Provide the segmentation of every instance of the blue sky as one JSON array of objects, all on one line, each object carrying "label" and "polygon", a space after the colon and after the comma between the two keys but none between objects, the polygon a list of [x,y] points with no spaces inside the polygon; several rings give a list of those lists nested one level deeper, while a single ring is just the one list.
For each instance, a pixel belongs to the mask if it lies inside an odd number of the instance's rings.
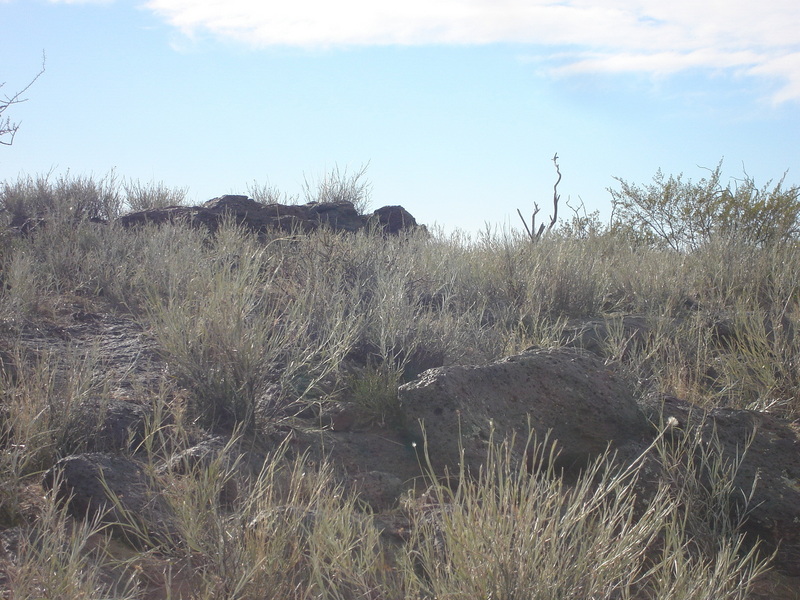
[{"label": "blue sky", "polygon": [[291,195],[335,168],[353,173],[368,163],[366,177],[372,184],[372,208],[401,203],[421,222],[475,233],[487,224],[518,227],[517,207],[529,214],[535,201],[548,213],[556,174],[550,158],[559,152],[562,197],[608,216],[614,177],[647,184],[658,169],[697,180],[724,157],[726,176],[741,177],[743,168],[760,184],[788,173],[787,183],[800,184],[800,5],[794,0],[657,0],[404,0],[294,0],[290,2],[238,0],[0,0],[0,95],[9,95],[28,84],[46,52],[46,71],[26,94],[28,100],[5,113],[22,124],[12,147],[0,146],[0,181],[49,172],[102,176],[114,169],[119,177],[189,188],[189,200],[196,204],[225,193],[246,193],[248,185],[268,183]]}]

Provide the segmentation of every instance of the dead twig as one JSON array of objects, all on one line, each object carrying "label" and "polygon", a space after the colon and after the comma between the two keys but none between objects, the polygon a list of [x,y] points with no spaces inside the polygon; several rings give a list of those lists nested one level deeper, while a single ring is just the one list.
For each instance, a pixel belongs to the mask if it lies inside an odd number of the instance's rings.
[{"label": "dead twig", "polygon": [[[19,128],[20,124],[11,122],[10,117],[2,118],[3,112],[11,106],[27,101],[27,99],[21,97],[38,79],[45,71],[45,64],[46,58],[43,51],[42,58],[42,65],[41,69],[31,81],[22,89],[11,96],[7,96],[0,101],[0,145],[5,145],[9,146],[13,144],[14,138]],[[10,135],[10,139],[7,140],[1,139],[5,136]],[[1,88],[6,83],[0,83]]]},{"label": "dead twig", "polygon": [[554,163],[558,176],[557,180],[554,186],[553,204],[554,208],[549,224],[542,223],[537,230],[536,227],[536,216],[540,210],[538,203],[534,203],[534,210],[531,217],[530,227],[519,209],[517,209],[518,214],[524,226],[526,231],[532,242],[537,240],[543,235],[545,231],[549,231],[555,226],[558,216],[558,205],[560,198],[557,188],[561,180],[562,176],[558,162],[557,152],[552,159]]}]

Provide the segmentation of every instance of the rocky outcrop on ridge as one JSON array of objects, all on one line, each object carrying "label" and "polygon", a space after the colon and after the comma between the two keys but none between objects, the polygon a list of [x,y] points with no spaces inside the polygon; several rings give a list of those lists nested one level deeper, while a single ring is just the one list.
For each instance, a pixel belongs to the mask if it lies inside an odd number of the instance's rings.
[{"label": "rocky outcrop on ridge", "polygon": [[402,231],[416,229],[417,223],[413,216],[401,206],[389,206],[378,209],[370,216],[361,216],[351,202],[345,201],[326,203],[313,202],[301,205],[263,204],[242,195],[225,195],[208,201],[201,206],[178,206],[134,212],[120,217],[117,222],[126,227],[152,223],[156,224],[183,221],[215,231],[225,219],[230,219],[256,232],[262,233],[273,229],[291,233],[307,233],[324,226],[336,231],[355,232],[368,227],[376,227],[388,234],[397,234]]}]

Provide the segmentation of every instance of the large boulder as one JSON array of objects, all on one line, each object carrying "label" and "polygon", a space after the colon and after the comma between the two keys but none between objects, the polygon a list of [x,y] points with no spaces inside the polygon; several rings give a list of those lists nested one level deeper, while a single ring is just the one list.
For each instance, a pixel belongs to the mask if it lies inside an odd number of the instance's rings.
[{"label": "large boulder", "polygon": [[391,234],[398,234],[403,231],[416,228],[418,225],[414,217],[405,209],[401,206],[385,206],[378,209],[373,212],[372,219],[381,229],[384,233]]},{"label": "large boulder", "polygon": [[[539,441],[546,437],[557,442],[559,454],[557,465],[567,477],[574,476],[583,465],[610,448],[616,450],[619,463],[626,464],[646,451],[660,431],[665,431],[666,441],[682,451],[694,453],[686,463],[701,467],[699,475],[704,486],[709,483],[708,457],[716,455],[721,464],[733,465],[743,456],[732,482],[727,503],[734,519],[744,515],[743,532],[752,544],[757,542],[766,553],[776,552],[774,566],[783,574],[800,577],[800,422],[789,422],[769,414],[744,410],[722,409],[705,410],[693,404],[671,397],[638,398],[628,381],[591,352],[573,348],[531,350],[484,366],[457,366],[432,369],[399,389],[400,400],[411,437],[420,449],[425,442],[427,457],[437,476],[457,475],[462,451],[465,467],[474,474],[484,462],[491,435],[496,442],[514,434],[518,440],[511,456],[535,468],[523,451],[530,425]],[[639,496],[645,504],[661,478],[679,481],[689,473],[662,466],[658,452],[653,450],[643,457],[645,468],[637,483]]]},{"label": "large boulder", "polygon": [[265,231],[272,228],[279,229],[292,233],[313,231],[323,225],[327,226],[336,231],[354,232],[364,227],[364,221],[355,209],[352,203],[344,201],[329,203],[311,203],[300,205],[262,204],[245,196],[227,195],[207,201],[202,208],[222,217],[227,216],[257,231]]},{"label": "large boulder", "polygon": [[[465,466],[472,471],[484,462],[490,435],[496,442],[515,433],[517,440],[517,452],[523,452],[530,426],[538,440],[557,441],[560,453],[557,466],[572,474],[611,447],[622,450],[639,445],[652,429],[637,404],[628,382],[596,356],[576,349],[531,350],[484,366],[454,366],[432,369],[399,388],[401,405],[412,435],[421,443],[424,438],[430,463],[439,474],[458,472],[460,453],[463,448]],[[519,454],[520,460],[531,458]]]}]

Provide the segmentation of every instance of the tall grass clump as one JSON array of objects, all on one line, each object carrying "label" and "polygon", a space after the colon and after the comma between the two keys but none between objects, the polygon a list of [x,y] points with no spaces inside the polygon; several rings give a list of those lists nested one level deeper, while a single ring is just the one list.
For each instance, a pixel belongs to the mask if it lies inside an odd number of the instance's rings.
[{"label": "tall grass clump", "polygon": [[0,475],[0,526],[13,526],[21,521],[20,488],[54,464],[57,459],[67,454],[85,449],[87,430],[85,422],[78,427],[74,417],[76,408],[91,398],[102,397],[107,390],[108,378],[94,374],[98,361],[96,353],[84,353],[68,348],[60,352],[50,351],[33,352],[18,344],[10,353],[15,366],[13,373],[5,370],[0,376]]},{"label": "tall grass clump", "polygon": [[153,181],[146,183],[131,180],[127,180],[122,184],[125,194],[124,204],[131,211],[141,211],[183,205],[186,199],[188,188],[170,188],[163,183]]},{"label": "tall grass clump", "polygon": [[123,313],[139,310],[143,290],[140,286],[142,279],[143,259],[148,247],[158,244],[158,236],[153,230],[148,233],[126,230],[114,223],[103,224],[84,221],[75,224],[63,224],[51,223],[13,241],[13,250],[2,257],[2,270],[5,288],[0,296],[0,315],[9,322],[58,322],[76,310],[88,312],[104,312],[109,310]]},{"label": "tall grass clump", "polygon": [[281,190],[268,182],[261,184],[254,180],[253,183],[246,186],[247,195],[254,200],[263,204],[279,204],[292,205],[297,204],[301,201],[299,195],[291,196]]},{"label": "tall grass clump", "polygon": [[120,600],[133,600],[140,597],[129,582],[109,579],[107,567],[110,561],[109,545],[110,537],[99,516],[79,522],[73,519],[56,499],[54,493],[48,493],[44,500],[42,512],[31,530],[23,530],[17,542],[16,560],[7,566],[6,575],[14,599],[23,600],[45,598],[56,598],[66,600],[86,600],[90,598],[114,598]]},{"label": "tall grass clump", "polygon": [[[404,572],[410,576],[414,598],[640,598],[679,599],[746,598],[752,582],[767,569],[768,560],[759,557],[755,550],[744,551],[739,519],[731,518],[724,503],[729,499],[731,472],[718,466],[719,457],[708,453],[697,463],[687,459],[697,448],[684,447],[671,454],[661,436],[648,451],[657,448],[669,454],[670,465],[680,461],[688,481],[696,483],[702,476],[704,484],[691,487],[688,483],[678,490],[664,484],[657,485],[647,499],[640,498],[641,487],[637,486],[647,454],[625,469],[609,453],[589,464],[574,483],[567,483],[553,466],[557,454],[549,443],[529,439],[527,453],[540,468],[533,475],[527,470],[531,460],[518,461],[510,452],[514,444],[491,442],[485,465],[477,478],[471,478],[462,470],[453,486],[434,481],[425,504],[416,508],[411,550],[405,557]],[[690,518],[711,519],[717,545],[699,551],[695,537],[710,530],[686,522]]]},{"label": "tall grass clump", "polygon": [[98,180],[90,176],[73,176],[68,173],[53,179],[52,173],[36,176],[21,176],[14,182],[5,181],[0,188],[0,212],[6,213],[12,220],[21,223],[28,219],[43,219],[60,222],[76,222],[86,219],[110,220],[117,217],[121,212],[122,200],[116,175],[113,171]]},{"label": "tall grass clump", "polygon": [[351,202],[359,214],[365,214],[370,205],[371,189],[371,184],[364,179],[368,165],[364,165],[356,171],[348,175],[347,169],[341,170],[337,166],[314,184],[305,179],[303,187],[303,195],[307,202],[332,203],[345,201]]},{"label": "tall grass clump", "polygon": [[[167,544],[154,540],[150,550],[164,557],[159,575],[143,556],[132,556],[124,565],[141,587],[144,574],[175,584],[180,581],[191,590],[191,597],[199,599],[232,598],[242,600],[298,598],[345,599],[380,597],[400,599],[395,573],[388,565],[389,556],[369,515],[359,510],[356,498],[335,481],[330,464],[315,464],[306,456],[288,458],[286,444],[267,455],[262,469],[247,480],[239,480],[235,499],[226,493],[237,468],[237,461],[226,460],[224,452],[216,460],[185,464],[175,473],[166,476],[169,486],[167,498],[173,510],[176,537]],[[139,539],[148,539],[147,532],[140,532]]]},{"label": "tall grass clump", "polygon": [[269,416],[280,409],[280,402],[290,395],[295,399],[311,393],[338,365],[350,346],[355,328],[348,314],[352,307],[346,287],[333,285],[320,289],[321,280],[310,280],[301,285],[281,277],[287,240],[277,238],[265,246],[239,228],[231,225],[223,228],[193,262],[191,269],[171,256],[163,265],[164,277],[155,282],[148,295],[146,310],[148,321],[166,359],[182,382],[195,392],[199,417],[208,424],[232,425],[241,423],[250,429],[255,425],[258,407]]}]

